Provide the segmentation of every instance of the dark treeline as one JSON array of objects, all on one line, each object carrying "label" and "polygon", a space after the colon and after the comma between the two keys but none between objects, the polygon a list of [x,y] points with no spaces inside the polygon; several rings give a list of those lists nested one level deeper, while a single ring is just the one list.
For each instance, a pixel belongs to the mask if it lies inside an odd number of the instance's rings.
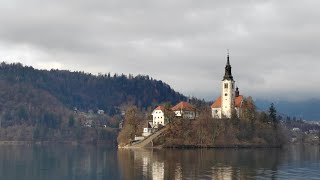
[{"label": "dark treeline", "polygon": [[181,100],[186,100],[186,97],[179,93],[174,91],[169,85],[158,80],[153,79],[145,75],[136,75],[138,76],[120,74],[122,75],[115,74],[111,75],[110,73],[104,74],[94,75],[90,73],[78,72],[72,72],[65,70],[37,70],[32,67],[24,66],[19,63],[8,64],[3,61],[0,66],[0,79],[12,84],[21,83],[29,85],[35,88],[47,91],[69,108],[76,108],[82,111],[102,109],[109,115],[118,114],[119,112],[119,107],[124,104],[133,104],[142,109],[146,109],[148,107],[153,107],[162,102],[170,102],[175,103]]}]

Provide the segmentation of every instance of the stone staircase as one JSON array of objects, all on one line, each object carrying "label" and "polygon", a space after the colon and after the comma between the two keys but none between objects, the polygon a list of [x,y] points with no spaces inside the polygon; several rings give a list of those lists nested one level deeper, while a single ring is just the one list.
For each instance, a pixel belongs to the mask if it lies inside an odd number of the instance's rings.
[{"label": "stone staircase", "polygon": [[162,133],[168,129],[168,127],[163,127],[163,128],[157,131],[143,140],[130,144],[132,145],[127,145],[123,148],[139,148],[152,147],[153,145],[153,140],[156,138]]}]

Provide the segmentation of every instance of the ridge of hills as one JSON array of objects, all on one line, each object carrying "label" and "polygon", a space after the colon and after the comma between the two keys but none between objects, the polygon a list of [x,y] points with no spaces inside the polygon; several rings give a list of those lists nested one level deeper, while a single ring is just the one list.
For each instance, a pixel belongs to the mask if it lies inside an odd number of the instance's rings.
[{"label": "ridge of hills", "polygon": [[70,109],[76,108],[82,111],[95,110],[100,109],[104,110],[107,114],[112,115],[119,113],[119,107],[124,104],[132,104],[145,109],[151,106],[155,106],[160,103],[169,101],[175,103],[182,100],[186,100],[186,97],[175,91],[167,84],[159,80],[153,79],[145,75],[139,75],[135,76],[131,75],[127,76],[123,74],[119,75],[115,74],[114,75],[106,74],[92,75],[91,73],[77,72],[73,72],[65,70],[38,70],[28,66],[24,66],[19,63],[8,64],[3,62],[0,66],[0,80],[3,81],[8,82],[8,85],[19,84],[23,84],[28,85],[25,87],[32,87],[36,89],[40,89],[47,92],[58,99],[65,106]]},{"label": "ridge of hills", "polygon": [[[175,103],[182,100],[186,100],[186,97],[175,91],[167,84],[144,75],[115,75],[105,74],[93,75],[89,73],[79,72],[73,72],[65,70],[39,70],[29,66],[24,66],[19,63],[14,63],[10,64],[2,62],[0,67],[0,141],[45,141],[87,143],[99,143],[115,144],[118,131],[118,125],[122,119],[120,115],[126,106],[133,105],[137,106],[140,110],[145,111],[163,102],[170,102]],[[97,110],[103,110],[105,114],[96,114]],[[89,114],[90,110],[96,113]],[[89,123],[94,122],[92,127]]]},{"label": "ridge of hills", "polygon": [[[291,119],[296,120],[300,119],[310,121],[320,121],[320,113],[319,109],[320,103],[320,99],[305,99],[307,100],[293,102],[281,100],[275,101],[273,102],[276,108],[280,115],[284,117],[289,116]],[[272,102],[273,101],[267,100],[258,99],[256,100],[255,101],[256,105],[258,106],[260,110],[264,111],[268,110],[269,107]]]}]

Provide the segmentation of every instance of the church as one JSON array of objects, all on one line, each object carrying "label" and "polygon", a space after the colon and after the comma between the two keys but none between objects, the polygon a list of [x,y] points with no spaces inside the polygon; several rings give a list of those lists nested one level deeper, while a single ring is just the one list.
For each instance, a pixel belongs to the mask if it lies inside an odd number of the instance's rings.
[{"label": "church", "polygon": [[225,74],[222,81],[221,90],[221,96],[218,97],[214,102],[211,107],[212,111],[212,117],[215,118],[230,118],[232,117],[232,113],[236,113],[237,117],[239,117],[243,101],[243,97],[239,92],[239,88],[235,86],[235,82],[232,75],[230,61],[229,57],[229,53],[228,52],[227,59],[227,63],[225,69]]}]

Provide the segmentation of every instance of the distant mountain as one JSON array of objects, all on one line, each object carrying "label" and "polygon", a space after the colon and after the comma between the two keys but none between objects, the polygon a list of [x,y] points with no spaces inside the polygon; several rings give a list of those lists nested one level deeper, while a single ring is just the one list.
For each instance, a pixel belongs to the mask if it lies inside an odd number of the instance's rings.
[{"label": "distant mountain", "polygon": [[[320,99],[311,99],[309,100],[299,101],[295,102],[283,101],[274,101],[275,107],[276,107],[278,112],[283,115],[289,116],[292,118],[300,119],[301,118],[305,120],[314,121],[319,121],[320,119],[320,113],[319,109],[320,105]],[[270,107],[271,101],[258,99],[255,102],[257,106],[260,110],[266,110]]]},{"label": "distant mountain", "polygon": [[[111,115],[119,113],[119,106],[126,104],[133,104],[141,108],[145,108],[156,105],[162,102],[170,102],[175,103],[182,100],[186,100],[186,97],[175,91],[167,84],[159,80],[152,79],[148,76],[142,75],[135,76],[131,75],[127,76],[123,74],[119,75],[116,74],[112,75],[110,73],[106,74],[93,75],[89,73],[79,72],[72,72],[64,70],[37,70],[32,67],[24,66],[19,63],[8,64],[4,62],[0,64],[0,80],[9,85],[13,85],[17,84],[32,88],[38,89],[46,92],[55,98],[65,106],[70,109],[76,108],[83,111],[102,109],[108,114]],[[3,92],[4,96],[7,92]]]}]

